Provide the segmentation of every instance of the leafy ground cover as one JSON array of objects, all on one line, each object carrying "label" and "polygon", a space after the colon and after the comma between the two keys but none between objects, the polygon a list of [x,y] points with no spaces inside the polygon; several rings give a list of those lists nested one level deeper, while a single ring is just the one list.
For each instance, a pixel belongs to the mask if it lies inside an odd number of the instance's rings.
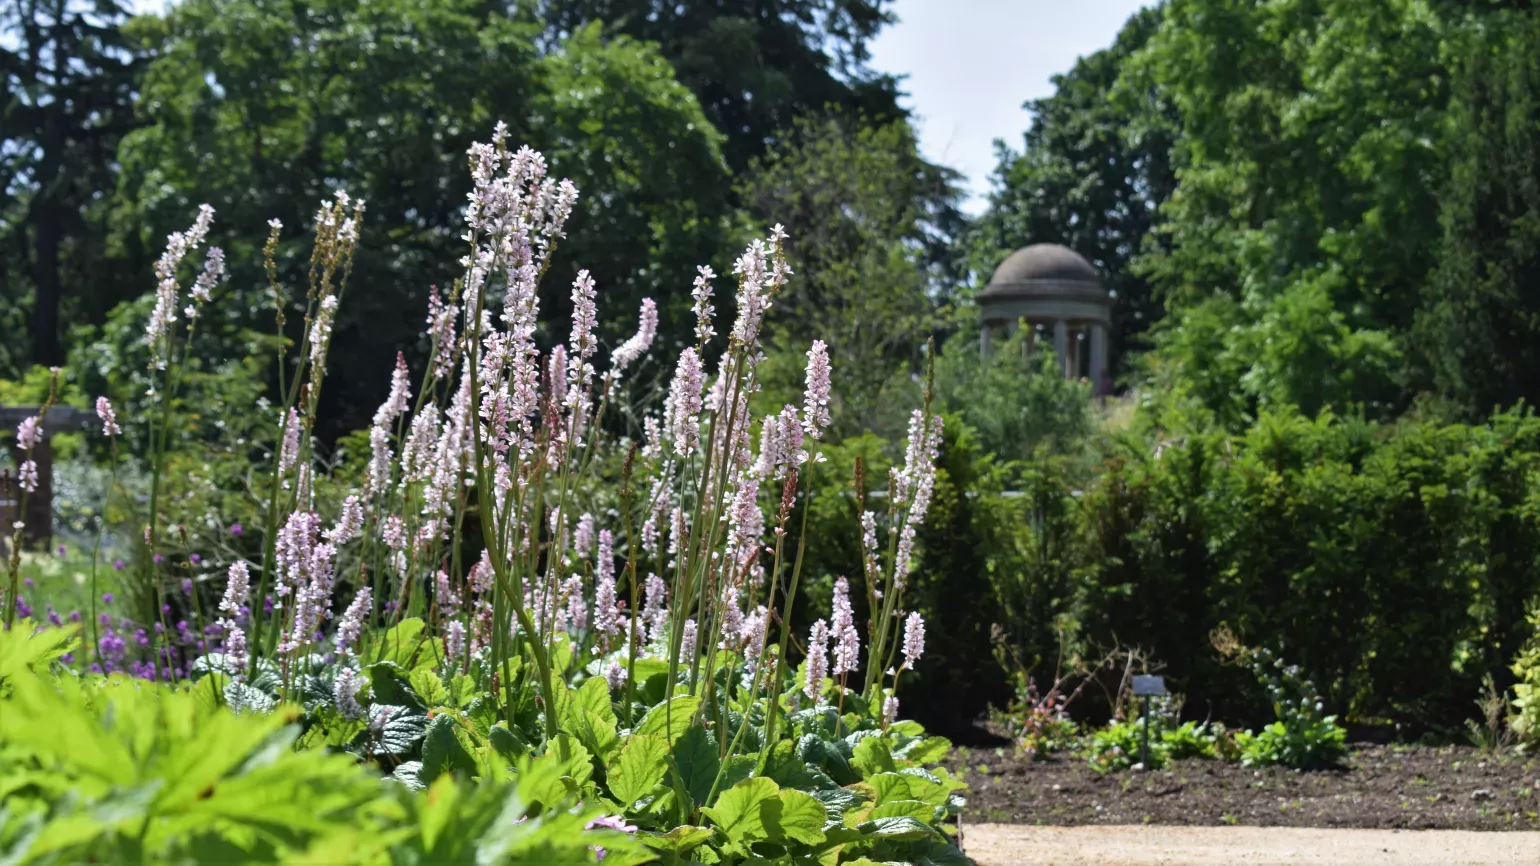
[{"label": "leafy ground cover", "polygon": [[1511,755],[1491,755],[1467,746],[1430,747],[1353,744],[1340,769],[1298,772],[1281,767],[1253,768],[1218,760],[1174,759],[1165,769],[1149,772],[1097,773],[1086,761],[1066,756],[1028,762],[1008,748],[958,748],[948,764],[970,787],[967,822],[1023,823],[1070,826],[1151,824],[1497,830],[1540,830],[1540,759]]}]

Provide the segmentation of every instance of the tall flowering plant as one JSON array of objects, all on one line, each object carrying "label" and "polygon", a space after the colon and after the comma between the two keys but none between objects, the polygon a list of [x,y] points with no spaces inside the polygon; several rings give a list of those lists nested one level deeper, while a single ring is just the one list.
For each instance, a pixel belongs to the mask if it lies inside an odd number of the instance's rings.
[{"label": "tall flowering plant", "polygon": [[[536,342],[542,280],[579,196],[572,183],[551,178],[540,153],[509,147],[501,123],[489,143],[472,146],[462,276],[429,300],[427,365],[416,378],[398,354],[388,396],[373,417],[362,478],[328,473],[312,438],[333,323],[347,283],[365,205],[340,193],[317,211],[302,338],[292,357],[279,348],[280,402],[269,410],[278,442],[265,483],[260,561],[227,562],[212,635],[190,672],[222,686],[214,696],[246,711],[297,700],[313,714],[315,736],[381,761],[409,782],[441,770],[427,756],[485,751],[566,760],[579,748],[608,770],[605,795],[644,825],[653,818],[637,805],[657,786],[673,823],[730,821],[719,798],[789,760],[795,740],[816,730],[835,739],[829,773],[848,774],[861,736],[896,736],[873,772],[937,754],[913,723],[897,723],[897,680],[924,652],[924,621],[903,604],[915,539],[932,491],[940,419],[916,411],[904,461],[890,476],[885,550],[876,513],[863,516],[863,578],[871,613],[863,642],[844,578],[831,615],[799,649],[789,627],[803,562],[808,497],[814,495],[833,374],[824,342],[810,346],[803,403],[753,418],[764,317],[791,276],[782,229],[750,243],[733,265],[735,318],[718,341],[714,271],[702,266],[693,284],[696,341],[678,354],[662,406],[640,409],[644,434],[638,442],[619,437],[604,423],[608,406],[628,400],[627,378],[651,351],[657,328],[656,305],[643,300],[634,335],[604,357],[596,334],[602,289],[586,270],[571,282],[572,325],[565,341],[545,349]],[[213,214],[205,208],[191,231],[171,237],[148,333],[169,407],[179,350],[176,263],[206,235]],[[157,568],[165,519],[152,486],[140,570],[164,612],[166,582]],[[223,263],[212,252],[181,316],[190,331]],[[286,300],[273,260],[283,227],[273,222],[265,254],[280,325]],[[951,812],[957,783],[926,776],[937,821]],[[822,820],[810,812],[802,846],[824,839]],[[166,448],[169,408],[155,421],[157,450]],[[748,843],[727,833],[723,853]],[[678,749],[699,750],[691,764]],[[619,497],[594,497],[606,485]]]}]

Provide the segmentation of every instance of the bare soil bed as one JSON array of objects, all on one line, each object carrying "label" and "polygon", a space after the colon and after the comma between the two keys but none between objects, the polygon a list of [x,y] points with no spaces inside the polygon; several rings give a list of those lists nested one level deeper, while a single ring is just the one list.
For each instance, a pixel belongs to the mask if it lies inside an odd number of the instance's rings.
[{"label": "bare soil bed", "polygon": [[1469,747],[1353,745],[1341,769],[1300,773],[1281,768],[1251,769],[1218,761],[1184,760],[1157,771],[1097,774],[1081,759],[1068,755],[1031,763],[1019,760],[1010,748],[959,748],[947,763],[971,785],[964,822],[1066,826],[1158,824],[1171,825],[1238,825],[1330,828],[1509,830],[1540,830],[1540,760],[1509,755],[1493,757]]}]

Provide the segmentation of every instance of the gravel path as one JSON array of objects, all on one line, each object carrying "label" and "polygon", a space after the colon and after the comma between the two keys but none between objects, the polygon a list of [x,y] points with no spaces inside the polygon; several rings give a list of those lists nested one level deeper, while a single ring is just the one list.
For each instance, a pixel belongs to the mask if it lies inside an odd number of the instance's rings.
[{"label": "gravel path", "polygon": [[994,824],[968,824],[963,827],[965,852],[981,866],[1027,866],[1032,863],[1059,866],[1193,866],[1339,864],[1358,866],[1459,866],[1483,864],[1540,864],[1540,832],[1488,832],[1441,830],[1422,831],[1264,827],[1095,826],[1065,827]]}]

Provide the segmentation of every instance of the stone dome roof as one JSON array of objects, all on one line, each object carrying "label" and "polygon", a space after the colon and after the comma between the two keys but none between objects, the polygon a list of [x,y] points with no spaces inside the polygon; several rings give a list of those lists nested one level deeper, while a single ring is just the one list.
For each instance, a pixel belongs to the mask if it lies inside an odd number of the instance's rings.
[{"label": "stone dome roof", "polygon": [[1066,247],[1055,244],[1034,244],[1015,251],[998,266],[984,291],[979,296],[981,300],[999,297],[1017,297],[1037,295],[1061,295],[1068,292],[1079,295],[1093,294],[1102,298],[1108,297],[1095,268],[1083,257]]}]

